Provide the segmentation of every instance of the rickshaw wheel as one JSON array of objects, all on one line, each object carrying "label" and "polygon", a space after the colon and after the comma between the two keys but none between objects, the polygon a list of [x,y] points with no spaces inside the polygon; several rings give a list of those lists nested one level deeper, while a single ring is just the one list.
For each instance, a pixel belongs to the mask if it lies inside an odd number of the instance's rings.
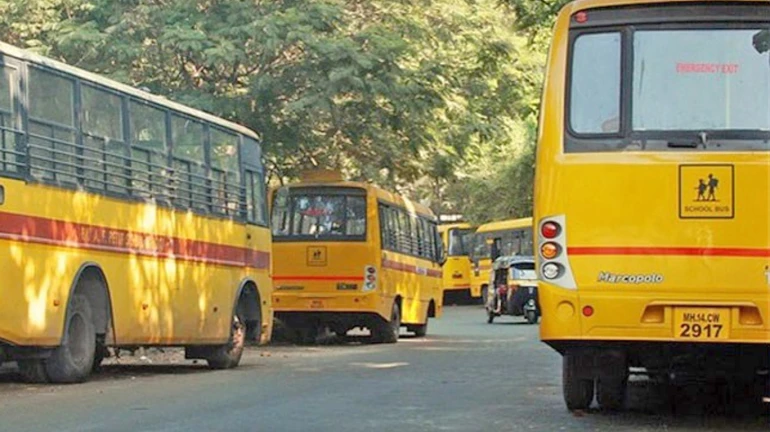
[{"label": "rickshaw wheel", "polygon": [[526,315],[526,319],[529,324],[536,324],[538,321],[538,316],[536,312],[534,311],[528,311]]}]

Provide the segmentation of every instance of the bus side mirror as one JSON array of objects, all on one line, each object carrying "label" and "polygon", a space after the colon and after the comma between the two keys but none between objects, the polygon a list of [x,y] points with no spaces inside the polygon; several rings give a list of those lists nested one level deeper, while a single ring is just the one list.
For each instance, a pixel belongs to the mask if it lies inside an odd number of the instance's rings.
[{"label": "bus side mirror", "polygon": [[445,246],[444,248],[443,244],[439,251],[440,254],[439,258],[439,262],[440,266],[444,266],[448,259],[448,255]]}]

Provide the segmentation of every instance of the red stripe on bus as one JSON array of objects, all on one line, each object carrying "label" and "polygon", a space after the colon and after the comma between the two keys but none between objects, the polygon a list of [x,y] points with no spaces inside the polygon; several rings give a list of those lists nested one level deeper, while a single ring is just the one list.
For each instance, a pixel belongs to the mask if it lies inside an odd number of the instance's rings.
[{"label": "red stripe on bus", "polygon": [[335,281],[339,280],[350,281],[363,281],[365,277],[361,276],[274,276],[273,279],[277,281]]},{"label": "red stripe on bus", "polygon": [[675,256],[709,256],[732,257],[770,257],[770,249],[746,248],[711,248],[689,247],[568,247],[568,254],[573,255],[652,255]]},{"label": "red stripe on bus", "polygon": [[129,254],[232,266],[245,266],[260,269],[268,269],[270,261],[270,252],[262,251],[221,244],[180,238],[64,221],[39,217],[0,212],[0,239],[5,239],[23,242]]},{"label": "red stripe on bus", "polygon": [[[417,266],[386,259],[382,259],[382,267],[384,268],[416,274],[422,274],[417,271]],[[441,278],[443,275],[442,271],[430,269],[425,269],[425,274],[430,277]]]}]

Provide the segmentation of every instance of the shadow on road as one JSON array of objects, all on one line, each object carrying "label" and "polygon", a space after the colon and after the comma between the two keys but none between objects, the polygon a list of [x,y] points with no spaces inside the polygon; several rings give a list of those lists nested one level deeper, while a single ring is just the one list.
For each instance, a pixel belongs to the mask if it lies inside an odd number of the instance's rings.
[{"label": "shadow on road", "polygon": [[595,408],[585,412],[573,412],[573,417],[581,417],[583,421],[603,430],[602,426],[609,426],[621,428],[654,426],[654,430],[668,430],[674,428],[721,430],[767,430],[770,425],[767,406],[761,402],[762,390],[760,385],[751,388],[735,389],[725,384],[698,382],[667,384],[655,383],[648,380],[643,380],[629,383],[626,410],[615,413],[603,412]]}]

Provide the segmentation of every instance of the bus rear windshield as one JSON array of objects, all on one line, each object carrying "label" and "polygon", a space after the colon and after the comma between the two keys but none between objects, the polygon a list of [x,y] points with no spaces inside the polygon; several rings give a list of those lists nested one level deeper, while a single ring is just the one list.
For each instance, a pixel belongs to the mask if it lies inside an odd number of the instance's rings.
[{"label": "bus rear windshield", "polygon": [[[652,27],[639,26],[632,31],[613,30],[577,33],[572,46],[571,75],[569,102],[569,128],[577,142],[568,143],[567,150],[581,151],[590,150],[592,142],[614,139],[617,144],[603,149],[627,149],[621,140],[626,137],[643,146],[649,143],[648,150],[692,148],[707,150],[767,150],[770,135],[770,30],[757,25],[736,28],[699,24],[699,25]],[[621,55],[624,38],[630,38],[631,56]]]},{"label": "bus rear windshield", "polygon": [[364,240],[366,232],[366,196],[360,193],[349,194],[336,190],[332,192],[304,189],[299,191],[291,191],[286,198],[277,194],[273,205],[273,235],[276,240],[351,240]]}]

